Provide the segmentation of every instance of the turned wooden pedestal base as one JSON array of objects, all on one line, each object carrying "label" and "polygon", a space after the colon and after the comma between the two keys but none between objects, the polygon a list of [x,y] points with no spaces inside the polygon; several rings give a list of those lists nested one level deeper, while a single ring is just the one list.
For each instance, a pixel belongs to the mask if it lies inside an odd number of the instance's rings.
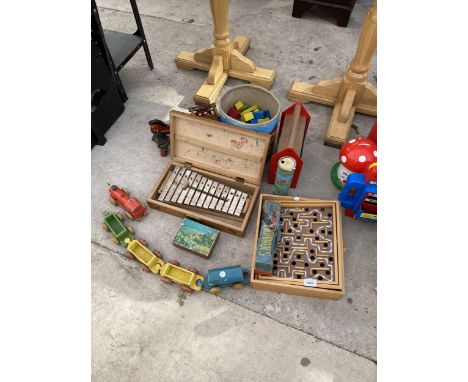
[{"label": "turned wooden pedestal base", "polygon": [[178,68],[187,70],[198,69],[208,71],[208,75],[200,88],[193,98],[196,103],[205,104],[209,104],[215,102],[218,95],[227,78],[230,77],[248,81],[256,85],[269,89],[272,87],[276,75],[275,71],[257,67],[253,61],[244,56],[250,45],[250,38],[241,36],[237,36],[232,42],[229,36],[228,19],[228,0],[210,0],[210,6],[213,18],[214,33],[213,31],[214,40],[213,43],[209,48],[201,49],[194,53],[184,51],[179,54],[175,60],[175,62]]},{"label": "turned wooden pedestal base", "polygon": [[[202,49],[194,53],[186,51],[182,51],[175,60],[176,66],[180,69],[184,69],[188,70],[197,69],[208,71],[208,76],[203,83],[193,98],[196,103],[207,104],[215,102],[218,95],[227,78],[230,77],[248,81],[253,84],[269,89],[273,86],[276,74],[275,71],[267,69],[256,67],[253,61],[244,56],[250,46],[250,38],[242,36],[237,36],[232,43],[231,51],[229,52],[230,60],[229,65],[230,69],[224,71],[223,66],[222,54],[217,55],[215,46],[206,49]],[[211,78],[213,83],[209,83]]]},{"label": "turned wooden pedestal base", "polygon": [[313,102],[335,107],[324,139],[324,144],[336,147],[340,147],[347,141],[355,112],[377,116],[377,89],[367,81],[372,56],[376,48],[377,38],[377,6],[375,0],[367,13],[363,23],[355,55],[342,78],[321,81],[315,84],[294,81],[287,96],[290,101]]},{"label": "turned wooden pedestal base", "polygon": [[[313,102],[330,106],[334,106],[333,112],[330,121],[325,137],[324,144],[335,147],[341,147],[348,140],[349,130],[353,120],[355,112],[361,113],[373,116],[377,116],[377,89],[369,83],[364,84],[361,97],[358,103],[353,106],[353,102],[357,94],[355,89],[348,89],[342,103],[337,101],[343,82],[343,78],[337,78],[337,79],[321,81],[313,85],[308,83],[294,81],[288,93],[288,100],[305,103]],[[341,114],[344,118],[339,118]]]}]

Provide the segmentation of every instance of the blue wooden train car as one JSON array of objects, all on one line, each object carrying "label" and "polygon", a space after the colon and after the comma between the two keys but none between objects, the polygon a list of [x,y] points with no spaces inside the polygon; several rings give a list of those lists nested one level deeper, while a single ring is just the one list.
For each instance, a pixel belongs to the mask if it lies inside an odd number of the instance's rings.
[{"label": "blue wooden train car", "polygon": [[204,288],[213,294],[217,295],[221,292],[221,288],[230,287],[234,289],[241,289],[245,285],[249,284],[250,280],[250,274],[248,270],[238,265],[237,266],[233,266],[218,268],[213,269],[209,270],[204,280]]}]

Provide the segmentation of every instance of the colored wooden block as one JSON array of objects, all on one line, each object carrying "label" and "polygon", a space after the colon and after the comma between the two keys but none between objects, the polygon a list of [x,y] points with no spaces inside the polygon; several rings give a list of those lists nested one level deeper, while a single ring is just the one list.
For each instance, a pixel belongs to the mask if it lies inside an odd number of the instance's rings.
[{"label": "colored wooden block", "polygon": [[255,110],[259,108],[258,107],[257,105],[253,105],[246,109],[241,112],[242,116],[243,115],[247,113],[251,113],[255,111]]},{"label": "colored wooden block", "polygon": [[243,122],[247,122],[255,118],[254,117],[254,116],[252,112],[247,112],[249,113],[242,114],[241,117],[241,121]]},{"label": "colored wooden block", "polygon": [[241,116],[240,112],[233,107],[231,107],[228,111],[228,115],[233,118],[235,119],[239,119]]},{"label": "colored wooden block", "polygon": [[271,118],[270,111],[268,110],[264,110],[264,117],[267,118]]},{"label": "colored wooden block", "polygon": [[258,119],[253,119],[248,122],[252,124],[257,124],[258,123]]},{"label": "colored wooden block", "polygon": [[262,111],[256,111],[254,112],[253,112],[255,120],[256,119],[263,119],[264,117],[264,112]]},{"label": "colored wooden block", "polygon": [[243,102],[239,100],[240,101],[238,101],[234,104],[234,108],[239,111],[243,110],[244,108],[244,104]]},{"label": "colored wooden block", "polygon": [[258,118],[258,123],[261,123],[266,122],[270,119],[264,118],[260,118],[259,120]]}]

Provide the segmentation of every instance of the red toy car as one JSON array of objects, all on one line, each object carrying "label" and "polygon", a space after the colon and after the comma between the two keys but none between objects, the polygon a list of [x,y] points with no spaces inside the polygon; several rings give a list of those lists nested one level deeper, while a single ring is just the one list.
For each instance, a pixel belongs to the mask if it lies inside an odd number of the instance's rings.
[{"label": "red toy car", "polygon": [[125,211],[126,216],[132,220],[140,220],[144,216],[148,214],[147,210],[139,200],[129,195],[127,190],[119,187],[113,184],[109,189],[110,198],[109,199],[112,204],[116,205],[120,205]]}]

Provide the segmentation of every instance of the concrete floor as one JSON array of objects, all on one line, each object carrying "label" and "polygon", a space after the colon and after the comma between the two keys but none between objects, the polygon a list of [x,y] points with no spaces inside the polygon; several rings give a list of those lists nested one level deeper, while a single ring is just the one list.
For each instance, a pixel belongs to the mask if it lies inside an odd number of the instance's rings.
[{"label": "concrete floor", "polygon": [[[184,7],[185,2],[140,0],[138,4],[155,67],[149,72],[143,52],[139,51],[120,73],[128,98],[124,113],[106,135],[107,145],[92,149],[92,237],[93,381],[147,381],[156,379],[176,381],[209,377],[216,381],[240,381],[267,378],[275,382],[298,376],[313,381],[375,381],[376,342],[376,225],[345,218],[343,223],[344,239],[347,250],[345,258],[346,295],[338,301],[332,301],[259,291],[248,288],[240,291],[226,290],[219,298],[203,292],[187,296],[184,306],[179,305],[178,288],[164,285],[158,277],[142,273],[135,263],[114,254],[124,254],[124,248],[115,246],[107,233],[100,228],[104,209],[116,210],[107,200],[107,185],[114,183],[126,187],[136,197],[145,200],[170,158],[161,158],[148,130],[147,121],[153,118],[164,119],[173,106],[187,107],[192,105],[191,98],[205,77],[206,72],[178,70],[173,61],[181,49],[192,51],[211,44],[211,16],[207,0],[197,0]],[[307,14],[301,19],[291,18],[292,0],[257,1],[231,0],[230,27],[232,37],[240,33],[253,39],[247,55],[260,66],[277,70],[277,78],[272,90],[284,108],[290,104],[286,96],[292,80],[313,81],[341,76],[355,49],[361,23],[370,2],[358,0],[347,28],[339,28],[327,11]],[[184,265],[197,267],[202,273],[213,267],[239,264],[250,267],[255,226],[252,218],[243,239],[222,232],[212,256],[208,261],[174,247],[171,242],[181,222],[181,218],[151,210],[142,222],[133,223],[136,232],[169,259],[177,259]],[[329,171],[338,158],[338,150],[323,145],[323,138],[331,113],[331,108],[314,104],[306,104],[311,120],[304,150],[305,163],[298,187],[291,195],[335,199],[338,193],[329,180]],[[99,0],[101,20],[105,28],[133,32],[136,25],[126,0]],[[375,118],[359,115],[354,118],[360,134],[367,134]],[[265,171],[261,192],[271,193],[273,187],[267,184]],[[369,77],[374,84],[377,78],[375,61]],[[229,78],[225,89],[243,83]],[[281,366],[275,360],[281,357]]]}]

